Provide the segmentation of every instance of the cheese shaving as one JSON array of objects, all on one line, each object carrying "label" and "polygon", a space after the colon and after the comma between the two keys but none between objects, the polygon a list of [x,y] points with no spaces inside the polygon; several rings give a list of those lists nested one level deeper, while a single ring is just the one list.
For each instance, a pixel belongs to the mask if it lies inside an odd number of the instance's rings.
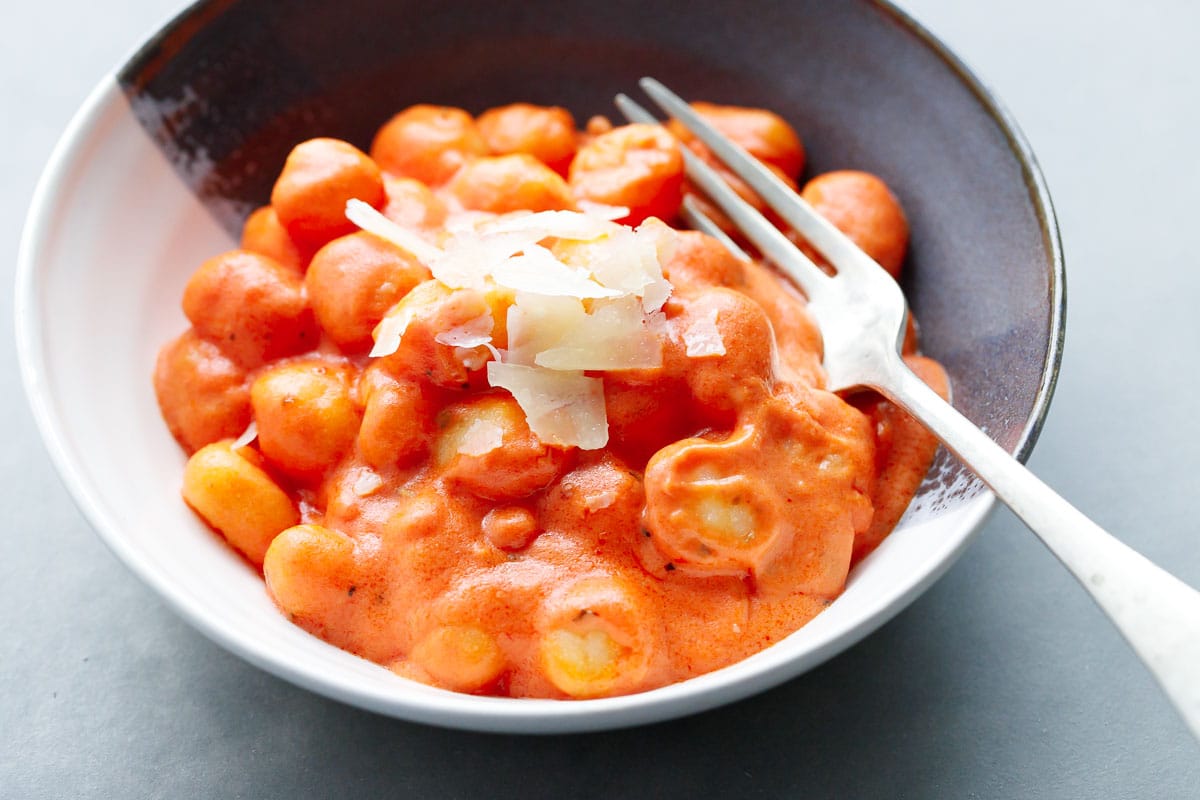
[{"label": "cheese shaving", "polygon": [[354,494],[360,497],[369,496],[383,486],[384,481],[377,473],[367,470],[363,470],[356,479],[353,485],[353,490]]},{"label": "cheese shaving", "polygon": [[613,221],[627,217],[630,213],[630,208],[621,206],[614,206],[600,203],[585,199],[581,199],[577,201],[577,207],[585,214],[607,220]]},{"label": "cheese shaving", "polygon": [[433,276],[450,288],[468,288],[484,290],[491,275],[509,259],[534,242],[527,233],[514,233],[480,236],[472,232],[452,237],[447,243],[443,254],[429,264]]},{"label": "cheese shaving", "polygon": [[601,510],[610,507],[615,503],[619,496],[618,491],[614,488],[610,487],[599,491],[593,492],[585,493],[582,499],[584,508],[588,511],[593,512]]},{"label": "cheese shaving", "polygon": [[695,358],[726,355],[726,349],[717,322],[720,309],[713,308],[705,315],[692,321],[683,334],[683,339],[686,346],[686,356]]},{"label": "cheese shaving", "polygon": [[235,451],[251,444],[257,437],[257,430],[256,421],[252,420],[243,432],[231,445],[231,449]]},{"label": "cheese shaving", "polygon": [[466,430],[457,448],[457,452],[469,456],[480,456],[502,447],[504,429],[495,423],[485,419],[475,419]]},{"label": "cheese shaving", "polygon": [[443,227],[448,234],[455,235],[475,232],[479,226],[486,222],[497,218],[497,214],[485,211],[464,209],[449,214],[445,220]]},{"label": "cheese shaving", "polygon": [[[433,339],[438,343],[455,347],[455,357],[469,370],[473,371],[479,369],[487,362],[489,355],[496,356],[499,352],[491,345],[494,320],[490,314],[483,314],[463,324],[437,334]],[[488,350],[481,350],[485,345]]]},{"label": "cheese shaving", "polygon": [[642,264],[651,279],[642,293],[645,310],[650,313],[661,308],[672,292],[672,287],[663,274],[661,264],[668,261],[677,247],[677,235],[674,230],[657,218],[651,217],[636,229],[637,235],[652,242],[654,247],[654,255]]},{"label": "cheese shaving", "polygon": [[491,335],[494,325],[494,320],[490,314],[483,314],[463,324],[437,334],[434,338],[436,342],[461,348],[472,348],[487,344],[493,340]]},{"label": "cheese shaving", "polygon": [[489,385],[510,391],[524,412],[531,431],[543,442],[589,450],[602,448],[608,443],[608,430],[602,381],[579,372],[568,372],[511,364],[492,362],[487,365]]},{"label": "cheese shaving", "polygon": [[427,281],[415,287],[396,304],[392,308],[376,327],[373,333],[374,345],[369,354],[370,357],[381,357],[391,355],[397,351],[403,336],[409,326],[427,306],[444,296],[447,292],[446,288],[435,281]]},{"label": "cheese shaving", "polygon": [[428,264],[442,255],[441,250],[425,241],[417,234],[402,227],[388,218],[368,204],[358,199],[351,199],[346,203],[345,216],[360,228],[392,243],[411,254],[424,263]]},{"label": "cheese shaving", "polygon": [[559,260],[546,248],[533,244],[525,247],[522,254],[511,257],[492,270],[492,278],[498,285],[515,290],[536,294],[586,299],[621,296],[622,292],[615,288],[607,288],[592,280],[587,272],[570,267]]},{"label": "cheese shaving", "polygon": [[519,232],[537,236],[537,241],[550,237],[582,241],[594,240],[623,229],[622,227],[602,217],[570,211],[551,210],[533,213],[504,215],[481,225],[478,230],[485,235],[499,233],[514,233]]},{"label": "cheese shaving", "polygon": [[[584,376],[584,371],[651,369],[661,366],[666,325],[661,309],[672,291],[660,266],[676,240],[673,229],[652,218],[635,230],[616,223],[629,209],[580,203],[581,211],[518,212],[504,215],[461,213],[448,222],[439,249],[360,202],[347,204],[347,214],[356,224],[408,250],[426,263],[435,279],[417,287],[389,311],[376,328],[373,358],[396,353],[409,324],[460,289],[492,294],[491,307],[508,309],[501,335],[508,348],[502,352],[492,343],[496,320],[488,313],[435,335],[435,342],[455,348],[454,356],[472,371],[487,365],[489,384],[513,392],[536,436],[549,443],[595,450],[608,442],[602,379]],[[707,327],[697,323],[688,332],[688,355],[711,355],[725,352],[713,319]],[[496,432],[479,428],[466,446],[472,450],[492,445]]]},{"label": "cheese shaving", "polygon": [[535,365],[558,370],[610,370],[647,369],[661,366],[663,333],[661,314],[650,316],[644,314],[637,299],[629,296],[593,301],[590,314],[579,299],[519,294],[508,310],[507,323],[509,346],[506,361],[527,366]]},{"label": "cheese shaving", "polygon": [[564,297],[518,294],[514,303],[508,307],[507,318],[508,349],[504,361],[533,367],[537,355],[543,351],[557,346],[565,332],[587,315],[582,301],[573,297]]},{"label": "cheese shaving", "polygon": [[558,243],[554,249],[557,256],[565,263],[587,272],[600,284],[643,299],[643,308],[648,314],[661,308],[672,290],[670,284],[665,280],[657,253],[658,235],[653,232],[646,234],[616,225],[614,230],[599,239],[586,242],[571,241]]},{"label": "cheese shaving", "polygon": [[396,314],[385,317],[377,326],[374,331],[374,345],[369,354],[370,358],[381,357],[393,354],[398,349],[404,333],[414,317],[410,314]]},{"label": "cheese shaving", "polygon": [[466,348],[457,346],[454,350],[454,357],[468,370],[473,372],[484,366],[495,351],[493,347],[488,350],[483,350],[478,347]]}]

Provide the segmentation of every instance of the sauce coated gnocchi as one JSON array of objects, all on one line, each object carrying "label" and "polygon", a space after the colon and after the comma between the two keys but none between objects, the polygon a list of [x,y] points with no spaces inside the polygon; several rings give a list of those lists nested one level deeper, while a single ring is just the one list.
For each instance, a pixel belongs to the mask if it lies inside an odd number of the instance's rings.
[{"label": "sauce coated gnocchi", "polygon": [[[182,499],[262,573],[272,600],[295,625],[405,677],[454,691],[519,697],[596,698],[648,690],[732,664],[789,635],[839,596],[851,567],[887,536],[915,492],[935,452],[933,437],[888,402],[871,394],[846,398],[824,391],[820,337],[800,295],[765,265],[737,259],[710,236],[671,228],[685,190],[681,147],[713,160],[704,147],[672,126],[624,125],[593,117],[581,131],[567,109],[516,103],[473,116],[461,109],[419,104],[383,124],[367,152],[334,138],[303,141],[288,156],[268,204],[248,217],[239,248],[200,265],[182,295],[189,329],[161,349],[153,382],[167,427],[188,454]],[[904,211],[883,180],[865,173],[838,171],[809,180],[802,194],[896,277],[909,241]],[[787,181],[798,183],[807,156],[798,133],[771,111],[701,103],[695,107]],[[915,330],[906,341],[906,359],[939,392],[949,391],[942,368],[916,353]]]}]

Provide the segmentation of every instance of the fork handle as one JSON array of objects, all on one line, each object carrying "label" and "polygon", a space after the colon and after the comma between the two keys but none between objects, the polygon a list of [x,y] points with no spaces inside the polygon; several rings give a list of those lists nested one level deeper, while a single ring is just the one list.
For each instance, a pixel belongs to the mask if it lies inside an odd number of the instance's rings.
[{"label": "fork handle", "polygon": [[1200,593],[1110,535],[1067,502],[925,384],[897,356],[884,379],[873,381],[874,387],[923,423],[1006,504],[1042,541],[1089,592],[1151,671],[1196,737],[1200,739]]}]

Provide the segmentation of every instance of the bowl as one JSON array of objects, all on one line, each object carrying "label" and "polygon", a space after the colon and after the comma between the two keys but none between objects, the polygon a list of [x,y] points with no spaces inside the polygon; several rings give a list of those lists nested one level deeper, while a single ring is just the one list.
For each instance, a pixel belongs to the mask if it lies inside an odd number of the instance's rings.
[{"label": "bowl", "polygon": [[391,113],[414,102],[453,103],[474,111],[514,100],[567,105],[579,119],[613,111],[611,98],[649,73],[688,97],[772,108],[793,122],[806,141],[811,172],[851,166],[876,172],[894,188],[910,214],[913,236],[904,285],[922,327],[925,350],[948,367],[957,407],[1021,459],[1030,452],[1053,390],[1063,335],[1063,268],[1053,210],[1032,153],[1008,114],[958,59],[913,20],[885,2],[769,2],[752,14],[719,0],[675,4],[620,0],[601,3],[536,0],[516,8],[488,2],[217,0],[193,4],[97,86],[59,141],[33,200],[20,252],[16,315],[23,380],[43,438],[60,474],[82,511],[114,553],[200,631],[261,668],[326,696],[399,718],[475,730],[548,733],[628,726],[698,712],[792,679],[861,639],[907,605],[955,561],[993,505],[993,497],[943,452],[899,528],[852,572],[843,596],[803,629],[741,663],[677,684],[631,696],[574,702],[460,695],[411,682],[305,634],[275,610],[256,571],[208,531],[178,498],[184,456],[160,420],[150,381],[156,349],[186,326],[178,301],[192,268],[230,245],[245,213],[263,202],[291,144],[318,134],[341,137],[362,145]]}]

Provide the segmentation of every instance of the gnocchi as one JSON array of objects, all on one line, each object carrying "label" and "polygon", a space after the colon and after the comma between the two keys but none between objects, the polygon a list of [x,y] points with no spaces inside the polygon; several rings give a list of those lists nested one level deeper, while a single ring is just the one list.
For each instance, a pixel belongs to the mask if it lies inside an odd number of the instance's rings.
[{"label": "gnocchi", "polygon": [[[843,589],[849,570],[887,535],[917,488],[936,448],[931,436],[888,402],[868,394],[844,398],[824,391],[820,336],[801,295],[768,266],[733,254],[705,234],[674,229],[684,191],[682,147],[717,165],[711,153],[676,126],[620,125],[592,116],[581,131],[567,109],[516,102],[475,115],[455,107],[419,105],[401,111],[381,126],[367,152],[336,138],[309,139],[290,151],[270,198],[246,220],[239,248],[200,264],[181,298],[189,328],[161,349],[152,380],[166,427],[190,456],[183,471],[182,498],[212,530],[262,573],[271,599],[292,624],[405,677],[463,693],[584,700],[649,690],[732,664],[805,624]],[[895,276],[909,246],[907,222],[894,193],[875,175],[838,171],[804,183],[804,196]],[[697,109],[790,185],[801,179],[805,147],[790,124],[767,110],[697,103]],[[918,354],[915,326],[904,344],[905,357],[935,389],[949,390],[942,368]],[[759,204],[749,189],[730,177],[736,191]]]}]

